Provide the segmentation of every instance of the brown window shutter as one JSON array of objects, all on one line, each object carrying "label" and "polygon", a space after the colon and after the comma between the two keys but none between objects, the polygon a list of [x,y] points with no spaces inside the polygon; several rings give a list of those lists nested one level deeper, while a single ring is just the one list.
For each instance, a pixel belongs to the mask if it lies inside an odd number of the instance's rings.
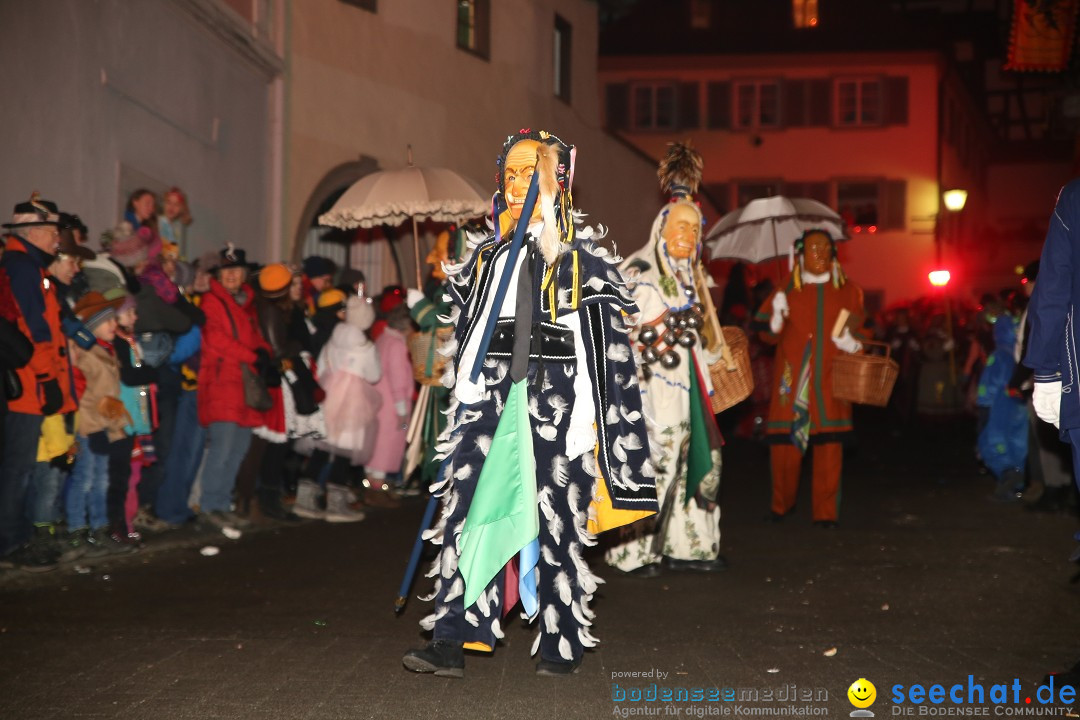
[{"label": "brown window shutter", "polygon": [[696,129],[700,127],[700,113],[699,84],[695,82],[679,83],[678,123],[681,129]]},{"label": "brown window shutter", "polygon": [[606,124],[609,129],[618,130],[626,130],[629,125],[629,85],[625,83],[608,83],[605,88],[606,102]]},{"label": "brown window shutter", "polygon": [[731,87],[729,82],[709,82],[707,90],[708,113],[707,126],[711,129],[726,129],[731,127]]},{"label": "brown window shutter", "polygon": [[906,180],[885,180],[883,190],[884,209],[879,215],[882,220],[882,229],[901,230],[906,229]]},{"label": "brown window shutter", "polygon": [[783,95],[782,108],[783,116],[782,125],[786,127],[805,127],[807,123],[807,80],[784,80],[783,85]]},{"label": "brown window shutter", "polygon": [[884,86],[884,101],[885,105],[884,116],[884,125],[907,125],[909,121],[909,79],[905,76],[885,77]]},{"label": "brown window shutter", "polygon": [[807,125],[817,127],[832,125],[832,82],[828,79],[817,79],[807,81],[808,90],[807,115]]}]

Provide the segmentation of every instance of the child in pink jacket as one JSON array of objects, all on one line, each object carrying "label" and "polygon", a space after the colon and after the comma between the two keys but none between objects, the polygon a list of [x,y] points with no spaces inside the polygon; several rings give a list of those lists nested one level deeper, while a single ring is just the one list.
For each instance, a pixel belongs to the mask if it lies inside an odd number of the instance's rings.
[{"label": "child in pink jacket", "polygon": [[397,504],[388,493],[391,484],[402,484],[401,474],[406,446],[406,432],[412,409],[414,386],[412,367],[405,337],[411,325],[407,307],[399,293],[384,293],[379,309],[386,321],[386,328],[377,338],[376,343],[383,375],[375,387],[382,399],[378,415],[378,428],[374,454],[367,465],[367,474],[370,487],[365,494],[365,503],[372,505]]}]

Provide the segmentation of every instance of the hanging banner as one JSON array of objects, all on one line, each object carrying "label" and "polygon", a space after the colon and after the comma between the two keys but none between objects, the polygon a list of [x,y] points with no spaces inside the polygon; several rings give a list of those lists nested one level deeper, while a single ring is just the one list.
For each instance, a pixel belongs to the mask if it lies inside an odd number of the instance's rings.
[{"label": "hanging banner", "polygon": [[1025,72],[1059,72],[1065,69],[1071,56],[1075,35],[1077,12],[1080,0],[1014,0],[1014,13],[1007,61],[1004,70]]}]

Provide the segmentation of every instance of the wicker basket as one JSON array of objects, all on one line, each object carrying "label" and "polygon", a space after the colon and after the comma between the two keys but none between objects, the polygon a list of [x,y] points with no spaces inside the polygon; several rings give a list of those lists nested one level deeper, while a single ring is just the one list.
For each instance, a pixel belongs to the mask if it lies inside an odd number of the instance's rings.
[{"label": "wicker basket", "polygon": [[864,346],[877,346],[884,347],[886,351],[885,355],[855,354],[842,353],[833,360],[833,394],[836,399],[855,403],[882,407],[886,406],[899,373],[899,366],[890,356],[891,349],[888,344],[870,341],[863,341]]},{"label": "wicker basket", "polygon": [[408,347],[413,367],[414,380],[422,385],[435,386],[440,385],[444,369],[449,359],[437,352],[437,348],[450,338],[453,333],[453,327],[441,327],[434,331],[424,331],[413,333],[407,340]]},{"label": "wicker basket", "polygon": [[748,343],[745,333],[737,327],[726,326],[722,328],[723,342],[730,350],[730,363],[723,357],[709,367],[714,393],[711,398],[713,413],[719,413],[737,404],[750,396],[754,388],[753,376],[751,369]]}]

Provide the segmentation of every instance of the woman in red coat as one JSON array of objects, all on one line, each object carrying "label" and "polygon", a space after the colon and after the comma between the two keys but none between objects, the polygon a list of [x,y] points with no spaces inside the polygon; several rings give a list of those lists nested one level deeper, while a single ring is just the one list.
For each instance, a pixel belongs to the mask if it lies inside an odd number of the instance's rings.
[{"label": "woman in red coat", "polygon": [[199,379],[198,411],[200,424],[207,427],[209,445],[202,472],[200,509],[214,525],[240,524],[230,511],[237,472],[250,446],[252,429],[262,423],[262,413],[246,405],[242,371],[245,365],[257,375],[265,376],[271,366],[268,346],[259,329],[254,310],[254,292],[246,282],[247,268],[245,252],[230,245],[221,251],[215,278],[210,280],[210,290],[203,296],[201,308],[207,316],[203,330]]}]

